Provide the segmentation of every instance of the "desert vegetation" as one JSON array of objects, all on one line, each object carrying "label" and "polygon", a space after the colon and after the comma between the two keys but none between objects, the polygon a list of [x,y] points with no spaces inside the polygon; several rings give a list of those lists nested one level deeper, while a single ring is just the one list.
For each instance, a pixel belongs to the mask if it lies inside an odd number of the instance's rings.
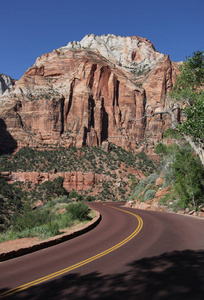
[{"label": "desert vegetation", "polygon": [[[23,148],[13,155],[2,155],[0,158],[0,172],[35,172],[33,171],[42,172],[92,172],[103,175],[103,177],[91,190],[81,192],[81,196],[75,197],[79,200],[85,199],[89,195],[88,202],[91,199],[104,201],[108,200],[112,201],[119,200],[126,200],[127,197],[130,191],[129,185],[131,176],[135,176],[138,172],[139,169],[142,174],[148,175],[155,171],[158,165],[155,163],[143,153],[137,154],[129,152],[118,146],[111,144],[111,150],[108,152],[104,151],[101,147],[87,147],[79,148],[71,147],[67,149],[62,147],[50,149],[27,148]],[[43,190],[52,190],[45,187],[50,183],[42,183],[42,190],[37,184],[32,190],[32,197],[41,199],[45,196]],[[49,192],[45,195],[49,196]]]},{"label": "desert vegetation", "polygon": [[[159,189],[167,191],[159,200],[159,205],[168,207],[172,211],[182,210],[187,211],[191,210],[198,211],[204,208],[204,200],[203,137],[203,111],[204,107],[203,78],[203,52],[196,52],[193,57],[188,58],[180,68],[180,73],[170,98],[169,106],[166,110],[143,116],[143,118],[166,114],[171,115],[172,125],[163,136],[163,140],[157,144],[155,151],[159,158],[159,163],[153,161],[144,153],[134,154],[112,143],[110,145],[110,150],[105,151],[102,146],[97,147],[65,148],[60,146],[40,148],[24,147],[14,154],[5,154],[0,156],[0,172],[90,172],[103,175],[99,181],[90,189],[85,191],[65,190],[63,186],[63,178],[59,177],[51,181],[46,181],[41,184],[33,184],[32,182],[8,184],[4,179],[0,177],[0,221],[1,241],[7,239],[26,236],[37,236],[46,237],[59,234],[59,230],[72,225],[77,220],[81,222],[90,218],[90,209],[82,202],[95,200],[106,201],[126,200],[153,201]],[[156,182],[160,176],[163,180],[159,186]],[[179,112],[180,120],[176,119],[175,111]],[[166,137],[170,142],[166,142]]]},{"label": "desert vegetation", "polygon": [[[141,201],[147,201],[154,198],[158,189],[163,189],[168,187],[167,192],[160,200],[160,204],[171,206],[174,211],[181,209],[188,211],[191,210],[195,211],[204,210],[204,135],[204,94],[203,90],[204,78],[204,52],[197,51],[193,53],[193,57],[186,57],[186,60],[180,66],[180,73],[177,77],[177,80],[172,92],[169,96],[169,106],[163,111],[157,112],[152,115],[146,117],[153,117],[157,114],[169,114],[171,117],[172,125],[163,136],[163,141],[157,144],[155,151],[160,157],[160,171],[155,175],[160,175],[163,179],[163,183],[161,187],[156,186],[152,181],[152,175],[141,181],[134,187],[133,193],[131,199],[137,199]],[[171,139],[171,144],[165,143],[165,138]],[[180,120],[176,117],[175,111],[179,112]]]},{"label": "desert vegetation", "polygon": [[42,149],[26,147],[22,148],[16,153],[13,155],[4,155],[0,156],[0,171],[20,172],[21,171],[37,171],[48,172],[54,169],[59,172],[68,171],[95,171],[98,173],[102,173],[113,170],[118,170],[123,162],[125,168],[131,167],[135,169],[142,169],[146,173],[150,173],[154,170],[155,166],[152,160],[147,157],[144,153],[134,154],[112,143],[110,152],[103,151],[101,147],[87,147],[79,148],[71,147],[69,148],[59,147],[51,149]]},{"label": "desert vegetation", "polygon": [[[174,134],[174,132],[169,129],[164,136],[163,143],[161,142],[157,145],[155,151],[160,157],[160,164],[158,171],[148,176],[144,179],[135,184],[130,200],[148,201],[154,198],[158,189],[167,191],[159,200],[160,207],[166,206],[167,210],[176,212],[179,210],[183,210],[187,212],[192,210],[199,211],[204,208],[204,170],[198,156],[196,156],[192,148],[178,133]],[[165,138],[169,137],[174,137],[175,142],[170,145],[165,145]],[[161,176],[163,180],[161,185],[155,185],[156,181]]]},{"label": "desert vegetation", "polygon": [[53,182],[48,181],[41,185],[36,186],[32,189],[25,189],[24,183],[18,182],[14,184],[8,184],[4,179],[0,179],[0,188],[1,192],[0,199],[0,242],[11,239],[14,239],[24,237],[32,237],[37,236],[41,238],[45,238],[59,234],[61,229],[67,228],[81,222],[87,222],[93,217],[93,213],[85,203],[73,201],[74,197],[80,196],[75,192],[67,192],[63,187],[63,178],[58,177]]},{"label": "desert vegetation", "polygon": [[58,234],[60,229],[71,226],[77,221],[82,222],[90,219],[90,211],[84,202],[88,202],[97,200],[106,201],[126,200],[130,193],[130,186],[131,180],[137,181],[135,175],[140,169],[142,174],[149,174],[155,171],[157,165],[143,153],[138,154],[134,154],[125,150],[111,143],[109,152],[104,151],[101,147],[67,148],[40,149],[36,148],[23,148],[14,154],[1,155],[0,160],[0,172],[31,172],[35,171],[48,172],[66,172],[71,171],[94,172],[105,176],[90,189],[85,191],[67,190],[63,187],[64,178],[58,177],[51,181],[35,184],[31,182],[17,182],[10,184],[3,178],[0,179],[0,200],[1,210],[0,221],[1,241],[9,239],[32,236],[39,236],[43,238]]}]

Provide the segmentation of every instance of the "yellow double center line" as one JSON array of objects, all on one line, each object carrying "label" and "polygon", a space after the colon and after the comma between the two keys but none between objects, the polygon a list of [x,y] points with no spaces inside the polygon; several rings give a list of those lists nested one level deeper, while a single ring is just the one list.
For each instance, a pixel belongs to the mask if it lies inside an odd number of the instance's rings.
[{"label": "yellow double center line", "polygon": [[116,209],[127,213],[132,215],[138,219],[138,225],[134,232],[124,240],[110,248],[100,253],[80,262],[71,266],[46,276],[30,282],[28,283],[15,288],[11,289],[0,294],[0,298],[3,298],[9,296],[13,294],[29,288],[59,276],[69,272],[78,268],[95,260],[100,258],[117,249],[122,246],[128,242],[132,239],[139,233],[143,226],[143,221],[141,217],[131,212],[123,210],[118,208],[113,207],[111,207]]}]

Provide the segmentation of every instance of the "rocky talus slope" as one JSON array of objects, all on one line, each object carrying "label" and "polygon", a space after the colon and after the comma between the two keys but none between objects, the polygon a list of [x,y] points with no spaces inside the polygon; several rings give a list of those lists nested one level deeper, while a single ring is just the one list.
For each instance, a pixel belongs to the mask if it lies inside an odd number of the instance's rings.
[{"label": "rocky talus slope", "polygon": [[73,42],[50,53],[44,54],[38,58],[33,66],[29,68],[13,88],[4,92],[0,99],[0,110],[1,132],[0,150],[9,149],[25,146],[47,145],[74,146],[78,147],[85,146],[97,146],[107,140],[129,150],[151,152],[154,143],[160,140],[164,131],[170,126],[170,120],[168,116],[162,118],[158,115],[148,119],[144,115],[165,109],[168,93],[174,85],[178,71],[177,64],[171,61],[168,56],[156,51],[152,43],[144,38],[136,37],[124,37],[112,35],[103,36],[87,35],[79,42]]}]

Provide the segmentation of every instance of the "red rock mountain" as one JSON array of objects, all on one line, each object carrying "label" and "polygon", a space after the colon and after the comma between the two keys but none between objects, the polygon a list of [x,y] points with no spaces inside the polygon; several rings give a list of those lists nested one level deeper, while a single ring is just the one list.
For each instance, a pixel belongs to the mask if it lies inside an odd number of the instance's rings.
[{"label": "red rock mountain", "polygon": [[24,146],[59,145],[68,147],[72,145],[79,147],[84,145],[91,146],[96,146],[107,140],[127,149],[150,152],[153,144],[161,139],[163,132],[171,125],[168,116],[161,118],[159,114],[152,118],[146,118],[145,115],[165,109],[168,94],[174,85],[178,71],[177,64],[171,61],[168,56],[156,51],[152,43],[145,38],[108,35],[97,36],[93,35],[86,35],[81,42],[73,42],[48,54],[44,54],[36,60],[35,64],[25,72],[23,76],[11,89],[4,92],[0,99],[0,120],[1,128],[0,149],[6,149]]}]

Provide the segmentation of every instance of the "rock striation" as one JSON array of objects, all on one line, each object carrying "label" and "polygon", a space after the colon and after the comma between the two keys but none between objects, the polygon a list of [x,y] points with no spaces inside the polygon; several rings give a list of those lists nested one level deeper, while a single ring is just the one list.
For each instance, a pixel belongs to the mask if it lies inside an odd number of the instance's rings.
[{"label": "rock striation", "polygon": [[[166,97],[174,85],[178,71],[177,64],[171,61],[168,56],[156,51],[152,43],[144,38],[136,37],[124,37],[112,35],[97,36],[93,35],[87,35],[79,42],[73,42],[50,53],[44,54],[38,58],[33,66],[29,68],[13,88],[4,92],[0,99],[0,118],[5,125],[6,129],[19,146],[59,145],[67,147],[72,146],[80,147],[85,146],[98,146],[107,140],[127,149],[150,152],[153,144],[161,139],[163,133],[170,125],[170,119],[166,116],[162,118],[158,115],[153,118],[146,118],[145,115],[164,109],[167,104],[168,97]],[[1,147],[6,147],[4,142]]]},{"label": "rock striation", "polygon": [[55,173],[43,172],[0,172],[0,178],[4,178],[7,182],[12,184],[13,183],[17,181],[23,182],[25,183],[32,182],[33,186],[35,184],[40,184],[44,182],[49,180],[52,181],[56,178],[60,177],[59,176],[64,178],[64,180],[63,184],[64,188],[68,190],[72,190],[73,189],[78,191],[87,190],[91,188],[95,184],[99,182],[99,180],[103,179],[104,175],[91,172],[86,173],[82,172],[58,172],[54,174]]}]

